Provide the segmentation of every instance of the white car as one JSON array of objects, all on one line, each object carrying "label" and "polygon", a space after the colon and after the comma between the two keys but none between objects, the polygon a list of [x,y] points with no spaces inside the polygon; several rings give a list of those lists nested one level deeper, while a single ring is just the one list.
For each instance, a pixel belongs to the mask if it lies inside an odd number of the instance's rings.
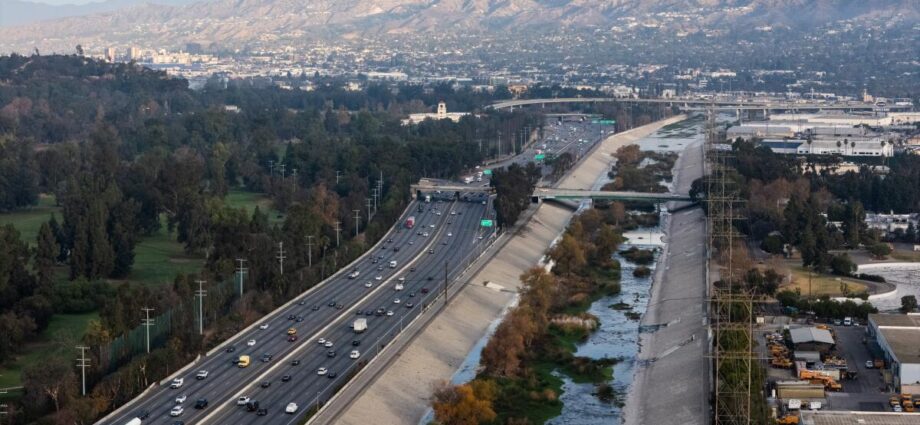
[{"label": "white car", "polygon": [[400,304],[401,300],[399,298],[395,298],[393,301],[394,304]]},{"label": "white car", "polygon": [[333,347],[334,344],[333,343],[331,340],[324,342],[324,346],[327,348],[329,348]]},{"label": "white car", "polygon": [[903,410],[901,406],[899,405],[894,405],[893,407],[893,411],[896,412],[902,412]]},{"label": "white car", "polygon": [[202,380],[208,377],[209,372],[206,370],[200,370],[196,375],[196,379],[201,380]]},{"label": "white car", "polygon": [[247,341],[247,345],[250,346],[254,346],[256,344],[256,340],[255,339],[251,339]]},{"label": "white car", "polygon": [[177,378],[173,379],[170,385],[170,388],[177,389],[182,387],[184,383],[184,378]]},{"label": "white car", "polygon": [[375,280],[379,281],[382,280],[382,276],[379,275],[375,277]]},{"label": "white car", "polygon": [[317,374],[321,376],[322,376],[326,375],[328,371],[327,370],[325,367],[320,367],[319,369],[318,367]]},{"label": "white car", "polygon": [[370,288],[373,286],[373,283],[369,281],[364,284],[365,287]]},{"label": "white car", "polygon": [[388,310],[386,314],[388,316],[393,316],[394,314],[395,313],[391,310]]},{"label": "white car", "polygon": [[172,408],[170,412],[170,416],[175,417],[180,416],[184,411],[183,407],[178,405]]},{"label": "white car", "polygon": [[185,395],[181,395],[176,397],[175,402],[176,404],[180,404],[185,403],[183,402],[187,400],[187,396]]},{"label": "white car", "polygon": [[434,224],[430,224],[429,226],[430,228],[434,228],[436,226]]},{"label": "white car", "polygon": [[327,342],[326,341],[324,338],[319,338],[317,342],[318,344],[323,345]]},{"label": "white car", "polygon": [[349,357],[352,359],[358,359],[360,355],[360,352],[357,350],[352,350],[350,353]]},{"label": "white car", "polygon": [[865,363],[866,368],[869,369],[870,369],[874,368],[874,364],[873,361],[869,360],[868,359]]},{"label": "white car", "polygon": [[261,324],[259,327],[262,331],[263,330],[268,329],[268,324],[266,323]]},{"label": "white car", "polygon": [[238,398],[237,403],[238,406],[243,406],[250,402],[250,398],[247,396],[243,396]]},{"label": "white car", "polygon": [[291,402],[286,406],[285,411],[286,413],[291,414],[296,413],[298,407],[296,403]]},{"label": "white car", "polygon": [[452,237],[452,233],[450,232],[448,232],[447,235],[448,237]]},{"label": "white car", "polygon": [[451,211],[450,214],[451,215],[456,215],[456,212],[455,211]]},{"label": "white car", "polygon": [[399,282],[403,282],[407,279],[405,277],[401,277],[399,278],[398,279]]},{"label": "white car", "polygon": [[424,237],[428,237],[429,235],[429,233],[427,232],[425,232],[421,235]]}]

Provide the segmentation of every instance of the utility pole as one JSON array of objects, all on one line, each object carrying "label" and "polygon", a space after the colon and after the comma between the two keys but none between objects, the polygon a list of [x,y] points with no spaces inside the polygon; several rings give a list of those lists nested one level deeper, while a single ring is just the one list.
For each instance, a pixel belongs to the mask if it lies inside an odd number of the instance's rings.
[{"label": "utility pole", "polygon": [[146,335],[146,351],[149,355],[150,351],[150,329],[154,324],[154,320],[150,318],[150,312],[154,310],[154,308],[144,307],[141,309],[145,314],[145,318],[143,322],[143,326],[145,327]]},{"label": "utility pole", "polygon": [[277,258],[279,262],[280,269],[280,273],[283,277],[284,271],[284,261],[286,257],[284,253],[283,245],[283,241],[278,243],[279,251],[277,255]]},{"label": "utility pole", "polygon": [[248,260],[241,258],[236,259],[239,263],[237,271],[239,275],[239,295],[242,300],[244,293],[244,273],[249,270],[242,265]]},{"label": "utility pole", "polygon": [[[77,367],[81,368],[82,386],[81,391],[81,395],[86,396],[86,385],[85,370],[89,363],[90,359],[87,359],[85,355],[86,351],[90,347],[84,346],[75,346],[81,353],[81,357],[77,361]],[[148,352],[149,354],[149,347]]]},{"label": "utility pole", "polygon": [[341,228],[341,221],[337,221],[336,224],[335,230],[336,234],[336,247],[338,248],[340,245],[340,233],[342,229]]},{"label": "utility pole", "polygon": [[307,241],[308,251],[308,266],[312,268],[312,248],[313,244],[312,239],[313,241],[314,236],[310,235],[307,235],[308,243]]},{"label": "utility pole", "polygon": [[367,211],[368,223],[371,219],[372,215],[371,211],[372,203],[372,199],[370,198],[366,198],[366,203]]},{"label": "utility pole", "polygon": [[376,186],[372,191],[373,205],[374,213],[376,213],[377,209],[377,203],[379,194],[379,190]]},{"label": "utility pole", "polygon": [[207,295],[207,291],[203,289],[203,284],[207,282],[203,280],[196,280],[196,284],[197,282],[200,288],[194,293],[199,299],[199,334],[203,336],[203,298]]},{"label": "utility pole", "polygon": [[358,237],[359,232],[360,220],[360,210],[352,210],[355,214],[356,227],[355,228],[355,237]]},{"label": "utility pole", "polygon": [[270,177],[274,178],[273,177],[273,172],[274,164],[274,160],[269,160],[270,170]]},{"label": "utility pole", "polygon": [[285,176],[285,174],[286,164],[282,163],[280,166],[282,181],[284,180]]},{"label": "utility pole", "polygon": [[338,185],[340,181],[341,173],[341,171],[340,170],[336,170],[336,185]]}]

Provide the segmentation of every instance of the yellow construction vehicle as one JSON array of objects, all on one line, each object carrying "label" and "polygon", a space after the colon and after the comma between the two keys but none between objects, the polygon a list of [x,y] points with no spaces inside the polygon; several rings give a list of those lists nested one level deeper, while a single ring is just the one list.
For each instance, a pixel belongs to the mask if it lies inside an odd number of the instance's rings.
[{"label": "yellow construction vehicle", "polygon": [[787,414],[786,416],[780,417],[776,419],[776,424],[781,425],[795,425],[799,424],[799,416],[791,414]]},{"label": "yellow construction vehicle", "polygon": [[900,401],[898,396],[896,395],[889,397],[889,405],[892,407],[899,405],[899,403]]},{"label": "yellow construction vehicle", "polygon": [[793,366],[793,362],[788,359],[784,357],[774,357],[771,361],[771,366],[779,368],[788,369]]},{"label": "yellow construction vehicle", "polygon": [[902,407],[905,412],[914,412],[915,406],[912,400],[911,394],[901,394],[901,403]]}]

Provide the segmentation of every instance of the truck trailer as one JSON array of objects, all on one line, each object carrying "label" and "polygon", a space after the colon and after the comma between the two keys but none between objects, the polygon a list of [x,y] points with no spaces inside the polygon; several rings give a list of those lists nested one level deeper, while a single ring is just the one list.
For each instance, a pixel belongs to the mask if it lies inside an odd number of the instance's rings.
[{"label": "truck trailer", "polygon": [[367,319],[363,318],[360,318],[355,320],[353,325],[353,329],[355,333],[363,333],[367,328]]}]

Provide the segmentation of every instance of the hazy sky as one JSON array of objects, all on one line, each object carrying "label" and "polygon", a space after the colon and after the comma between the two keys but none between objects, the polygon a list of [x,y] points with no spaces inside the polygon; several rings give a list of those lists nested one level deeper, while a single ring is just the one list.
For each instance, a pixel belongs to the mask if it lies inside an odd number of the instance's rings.
[{"label": "hazy sky", "polygon": [[83,4],[101,1],[99,0],[24,0],[29,1],[35,3],[43,3],[56,5],[65,4]]}]

